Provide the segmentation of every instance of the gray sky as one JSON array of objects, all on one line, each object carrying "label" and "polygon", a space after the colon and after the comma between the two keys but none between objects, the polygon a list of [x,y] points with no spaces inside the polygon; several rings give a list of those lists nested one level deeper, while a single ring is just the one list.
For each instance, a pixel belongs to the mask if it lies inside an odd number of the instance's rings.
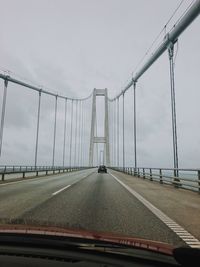
[{"label": "gray sky", "polygon": [[[78,96],[83,97],[89,95],[94,87],[99,88],[108,88],[110,98],[121,90],[131,76],[131,73],[146,51],[155,37],[160,31],[180,2],[180,0],[97,0],[47,0],[29,0],[7,1],[0,0],[1,10],[0,22],[1,28],[0,57],[0,70],[7,69],[14,73],[35,83],[43,85],[53,91],[62,93],[68,96]],[[167,53],[166,52],[138,82],[137,92],[138,126],[138,165],[143,166],[152,166],[171,167],[173,162],[172,153],[172,146],[170,102],[169,69]],[[200,18],[197,18],[179,39],[179,45],[176,60],[176,90],[177,112],[178,144],[180,167],[199,167],[200,151],[199,99],[200,39],[199,28]],[[8,100],[5,125],[3,153],[0,164],[33,164],[37,107],[37,94],[16,85],[9,85]],[[39,163],[51,165],[51,157],[53,132],[54,100],[49,97],[44,97],[42,101],[40,137],[39,142]],[[132,89],[127,93],[126,100],[126,164],[131,165],[133,161],[132,119]],[[61,164],[62,138],[63,133],[64,103],[60,100],[58,110],[59,119],[58,119],[56,159],[56,164]],[[192,1],[185,0],[179,11],[167,29],[170,29],[174,22]],[[102,124],[98,131],[102,134]],[[1,89],[4,83],[0,81]],[[89,129],[86,134],[88,139]],[[101,107],[99,103],[98,107],[99,111]],[[88,116],[90,111],[88,106]]]}]

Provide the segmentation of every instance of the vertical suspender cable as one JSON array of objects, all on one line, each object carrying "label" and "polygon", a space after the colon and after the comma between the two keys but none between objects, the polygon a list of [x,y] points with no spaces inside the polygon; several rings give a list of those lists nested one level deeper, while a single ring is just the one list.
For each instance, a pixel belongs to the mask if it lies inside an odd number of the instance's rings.
[{"label": "vertical suspender cable", "polygon": [[84,131],[85,127],[84,129],[85,124],[84,117],[85,119],[85,115],[84,102],[86,101],[82,102],[82,166],[84,166],[84,149],[85,135],[85,129]]},{"label": "vertical suspender cable", "polygon": [[81,166],[84,166],[84,146],[85,138],[84,123],[84,103],[82,100],[82,130],[81,139],[82,137],[81,146]]},{"label": "vertical suspender cable", "polygon": [[83,149],[82,153],[83,161],[83,166],[85,166],[86,161],[85,154],[85,150],[86,134],[86,128],[87,130],[85,117],[86,115],[86,105],[87,101],[84,101],[83,110]]},{"label": "vertical suspender cable", "polygon": [[86,166],[87,158],[86,154],[87,155],[86,147],[87,145],[86,146],[87,138],[87,133],[86,118],[86,107],[87,101],[85,101],[84,110],[84,116],[83,121],[84,119],[84,125],[83,123],[84,127],[84,136],[83,151],[83,158],[84,166]]},{"label": "vertical suspender cable", "polygon": [[80,133],[80,166],[82,167],[83,165],[82,160],[83,160],[82,156],[83,144],[83,101],[81,101],[81,115],[80,130],[81,128]]},{"label": "vertical suspender cable", "polygon": [[122,140],[123,154],[123,172],[125,169],[125,136],[124,121],[124,93],[123,93],[122,97],[123,95],[122,101],[123,99],[122,106]]},{"label": "vertical suspender cable", "polygon": [[73,130],[73,98],[71,101],[71,120],[70,125],[71,123],[70,130],[70,142],[69,146],[70,144],[69,159],[69,167],[72,167],[72,142],[73,138],[72,140],[73,136],[72,138]]},{"label": "vertical suspender cable", "polygon": [[116,101],[114,99],[113,106],[113,133],[114,131],[113,138],[113,147],[114,145],[113,150],[113,165],[115,166],[116,149],[116,143],[115,145],[116,139],[116,135],[115,126],[116,112],[115,114],[116,110],[115,111],[116,104],[115,106]]},{"label": "vertical suspender cable", "polygon": [[55,158],[55,148],[56,136],[56,132],[57,118],[57,99],[58,99],[56,95],[55,98],[55,111],[54,126],[54,131],[53,146],[53,154],[52,161],[52,165],[54,168]]},{"label": "vertical suspender cable", "polygon": [[[98,156],[99,158],[98,151],[98,143],[96,143],[96,161],[98,166]],[[96,114],[95,123],[95,136],[97,136],[97,116]]]},{"label": "vertical suspender cable", "polygon": [[117,100],[115,100],[115,166],[117,166]]},{"label": "vertical suspender cable", "polygon": [[[88,147],[87,150],[88,150],[88,152],[89,152],[89,146],[90,146],[90,134],[88,135]],[[92,122],[92,119],[90,118],[89,121]],[[95,109],[95,116],[96,116],[96,109]],[[90,104],[92,106],[92,102]],[[89,155],[89,153],[87,155]],[[88,114],[89,114],[89,111]],[[91,108],[90,109],[91,110]],[[90,113],[90,114],[92,114]],[[88,116],[89,117],[89,115]],[[92,128],[90,127],[90,128]],[[90,125],[91,126],[91,125]]]},{"label": "vertical suspender cable", "polygon": [[117,98],[115,101],[115,166],[117,166]]},{"label": "vertical suspender cable", "polygon": [[74,166],[78,165],[77,164],[77,127],[78,113],[78,100],[76,100],[76,107],[75,111],[76,109],[75,118],[75,140],[74,155]]},{"label": "vertical suspender cable", "polygon": [[117,99],[117,165],[119,168],[119,96]]},{"label": "vertical suspender cable", "polygon": [[113,166],[112,155],[112,102],[110,102],[110,113],[109,111],[110,115],[110,123],[109,121],[110,129],[110,160],[111,166]]},{"label": "vertical suspender cable", "polygon": [[113,166],[115,166],[115,99],[113,102]]},{"label": "vertical suspender cable", "polygon": [[133,101],[134,109],[134,166],[135,170],[134,174],[136,172],[137,164],[137,151],[136,136],[136,82],[134,82],[133,85],[133,91],[134,97]]},{"label": "vertical suspender cable", "polygon": [[8,80],[5,79],[4,82],[4,89],[3,98],[2,109],[1,118],[0,133],[0,155],[1,157],[2,147],[3,138],[4,122],[5,118],[6,102],[7,92]]},{"label": "vertical suspender cable", "polygon": [[[110,102],[108,99],[108,107],[107,105],[108,109],[108,125],[109,129],[108,127],[108,132],[109,138],[108,136],[109,140],[109,144],[108,142],[109,148],[109,152],[110,150],[110,140],[111,142],[110,135]],[[104,151],[105,149],[105,144],[104,146]],[[107,159],[106,160],[107,162]]]},{"label": "vertical suspender cable", "polygon": [[84,121],[84,131],[85,133],[84,138],[85,136],[84,140],[85,138],[84,144],[84,148],[83,152],[84,152],[83,154],[84,166],[88,165],[86,164],[87,160],[87,124],[86,126],[87,122],[87,100],[85,103]]},{"label": "vertical suspender cable", "polygon": [[65,165],[65,157],[66,143],[66,124],[67,110],[67,97],[65,100],[65,108],[64,123],[64,133],[62,134],[64,134],[63,149],[63,168]]},{"label": "vertical suspender cable", "polygon": [[111,158],[112,162],[112,166],[114,166],[113,157],[113,102],[111,102],[111,124],[112,134],[111,139],[112,153]]},{"label": "vertical suspender cable", "polygon": [[37,124],[36,137],[35,152],[35,167],[37,166],[37,162],[38,150],[38,146],[39,132],[40,120],[40,116],[41,100],[41,91],[39,91],[38,107],[37,120]]},{"label": "vertical suspender cable", "polygon": [[88,148],[88,134],[87,129],[89,129],[92,127],[89,127],[88,122],[89,122],[87,108],[87,103],[88,105],[87,101],[85,107],[86,107],[85,116],[85,125],[87,125],[85,129],[86,133],[85,144],[85,156],[84,154],[85,160],[85,165],[89,165],[87,166],[91,165],[89,163]]},{"label": "vertical suspender cable", "polygon": [[80,100],[79,103],[79,118],[78,123],[79,127],[78,128],[79,132],[78,137],[78,164],[76,165],[80,166],[80,158],[81,144],[81,106],[82,102]]},{"label": "vertical suspender cable", "polygon": [[110,102],[109,108],[109,112],[110,116],[109,114],[110,119],[109,123],[110,127],[110,132],[109,130],[110,136],[110,141],[109,139],[110,143],[110,160],[111,166],[113,166],[112,155],[112,102]]},{"label": "vertical suspender cable", "polygon": [[114,166],[114,100],[112,103],[112,166]]},{"label": "vertical suspender cable", "polygon": [[[107,144],[109,147],[109,152],[110,150],[110,127],[109,129],[110,123],[110,102],[108,99],[107,104],[108,119],[107,125],[108,129],[108,136],[109,142]],[[106,163],[109,164],[107,157],[103,157],[106,158]],[[106,148],[105,143],[104,146],[103,150],[107,149]],[[103,153],[104,155],[104,150]]]},{"label": "vertical suspender cable", "polygon": [[[174,62],[173,58],[174,54],[174,45],[172,42],[168,49],[170,66],[170,76],[171,94],[171,99],[172,117],[172,123],[173,141],[173,145],[174,163],[174,168],[177,169],[178,169],[178,154],[177,141],[177,137],[176,118],[176,109],[175,92],[174,73]],[[175,177],[178,176],[178,170],[174,170],[174,175]]]}]

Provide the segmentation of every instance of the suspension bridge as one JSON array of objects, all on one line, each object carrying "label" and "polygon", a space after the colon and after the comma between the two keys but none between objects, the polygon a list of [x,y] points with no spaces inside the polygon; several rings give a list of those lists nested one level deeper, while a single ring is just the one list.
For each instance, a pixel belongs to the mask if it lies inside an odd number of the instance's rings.
[{"label": "suspension bridge", "polygon": [[[37,220],[42,224],[50,223],[57,224],[72,228],[88,229],[97,231],[121,233],[171,243],[176,245],[183,244],[194,247],[200,247],[200,207],[200,201],[199,197],[200,189],[200,169],[189,169],[179,168],[175,88],[176,77],[174,71],[174,48],[183,31],[197,18],[200,12],[200,1],[196,0],[173,28],[165,35],[163,40],[154,52],[146,61],[118,95],[113,98],[109,98],[109,88],[95,88],[87,98],[71,98],[66,95],[62,95],[31,84],[4,73],[0,73],[0,78],[3,82],[2,109],[0,127],[0,156],[3,157],[6,152],[4,140],[9,86],[17,85],[30,91],[37,99],[37,112],[35,122],[33,161],[31,165],[15,164],[5,164],[0,166],[1,181],[0,186],[0,216],[1,222],[16,222],[24,221],[32,223]],[[137,87],[141,78],[164,53],[168,54],[170,77],[171,119],[172,131],[171,145],[173,153],[173,164],[172,168],[148,167],[138,166],[137,102]],[[42,131],[42,106],[47,96],[52,100],[51,110],[53,117],[52,140],[47,140],[51,145],[49,156],[52,162],[45,164],[40,162],[40,158]],[[133,137],[128,140],[128,146],[132,147],[131,158],[127,152],[126,134],[129,130],[124,120],[128,117],[132,118]],[[100,112],[103,117],[103,130],[101,135],[97,134],[98,116]],[[103,164],[109,168],[109,174],[98,174],[96,167]],[[131,108],[127,112],[125,100],[127,92],[131,93]],[[62,118],[62,131],[57,127],[61,116]],[[97,104],[98,98],[103,99],[100,108]],[[60,114],[59,105],[63,107],[62,116]]]}]

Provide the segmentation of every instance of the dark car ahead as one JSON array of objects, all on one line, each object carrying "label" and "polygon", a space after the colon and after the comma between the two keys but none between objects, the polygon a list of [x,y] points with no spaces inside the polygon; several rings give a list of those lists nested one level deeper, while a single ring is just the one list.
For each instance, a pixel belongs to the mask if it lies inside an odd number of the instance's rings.
[{"label": "dark car ahead", "polygon": [[103,173],[107,173],[107,169],[105,165],[100,165],[98,168],[98,173],[105,172]]}]

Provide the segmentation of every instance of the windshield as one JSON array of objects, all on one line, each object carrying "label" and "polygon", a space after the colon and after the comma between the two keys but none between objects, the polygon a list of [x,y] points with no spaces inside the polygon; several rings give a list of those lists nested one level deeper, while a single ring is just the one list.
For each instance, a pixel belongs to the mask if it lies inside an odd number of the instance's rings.
[{"label": "windshield", "polygon": [[200,8],[199,1],[162,1],[156,0],[148,1],[112,0],[94,1],[90,0],[12,1],[1,1],[0,84],[0,222],[0,230],[4,225],[36,226],[55,227],[72,230],[77,233],[81,231],[104,237],[109,235],[163,242],[175,246],[186,246],[200,248],[200,167],[199,163],[200,153],[199,98],[200,68],[199,51],[200,43],[199,26],[200,20],[198,16]]}]

